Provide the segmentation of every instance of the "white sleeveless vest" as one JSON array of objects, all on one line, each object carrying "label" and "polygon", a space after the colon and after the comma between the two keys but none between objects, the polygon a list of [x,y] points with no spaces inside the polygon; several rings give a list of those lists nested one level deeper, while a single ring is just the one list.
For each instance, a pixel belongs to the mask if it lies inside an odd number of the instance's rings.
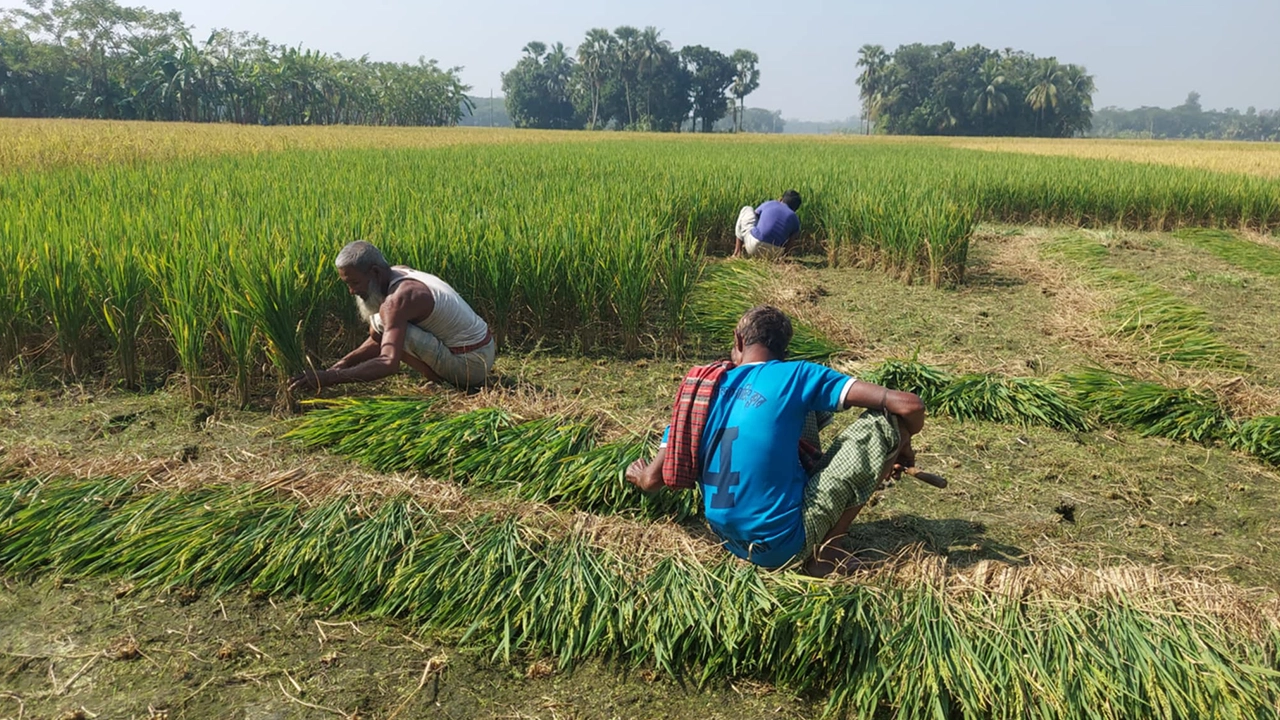
[{"label": "white sleeveless vest", "polygon": [[404,266],[392,266],[393,276],[388,294],[403,280],[413,280],[421,283],[429,288],[434,298],[434,308],[430,316],[414,324],[432,334],[448,347],[455,348],[470,346],[483,342],[489,331],[487,324],[452,287],[439,277]]}]

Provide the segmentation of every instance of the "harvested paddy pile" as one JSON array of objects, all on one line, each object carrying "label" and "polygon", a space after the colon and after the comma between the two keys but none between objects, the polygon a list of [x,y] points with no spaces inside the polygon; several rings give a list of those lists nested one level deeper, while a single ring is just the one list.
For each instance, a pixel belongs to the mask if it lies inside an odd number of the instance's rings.
[{"label": "harvested paddy pile", "polygon": [[[723,354],[733,344],[733,332],[744,312],[757,304],[776,302],[779,293],[778,281],[771,277],[770,268],[757,263],[741,261],[720,263],[708,266],[704,279],[693,296],[691,311],[691,324],[706,348],[714,354]],[[848,349],[846,345],[829,339],[827,335],[812,327],[800,316],[793,319],[793,334],[789,357],[798,360],[825,360]]]},{"label": "harvested paddy pile", "polygon": [[335,497],[313,506],[250,488],[213,488],[186,493],[142,493],[128,480],[13,479],[0,486],[0,565],[10,574],[108,575],[149,587],[224,591],[242,587],[310,599],[342,613],[401,618],[424,630],[446,633],[507,659],[526,653],[549,654],[566,668],[589,656],[654,669],[701,684],[729,677],[761,678],[797,692],[827,696],[829,710],[864,716],[886,711],[898,717],[1232,717],[1265,715],[1276,707],[1279,633],[1274,605],[1250,593],[1138,570],[1101,572],[980,566],[957,574],[927,563],[909,563],[853,583],[765,573],[728,559],[709,563],[665,547],[623,554],[581,531],[550,533],[519,517],[449,518],[398,497],[371,504]]},{"label": "harvested paddy pile", "polygon": [[591,512],[634,512],[647,516],[686,515],[696,511],[690,494],[647,496],[636,492],[621,476],[626,467],[649,451],[654,438],[641,437],[606,443],[598,442],[597,424],[561,415],[521,420],[498,408],[485,408],[456,414],[437,412],[431,400],[391,399],[353,400],[309,414],[285,436],[310,447],[325,447],[354,458],[380,472],[414,471],[427,476],[484,487],[523,498]]},{"label": "harvested paddy pile", "polygon": [[1099,425],[1129,429],[1143,436],[1210,445],[1217,443],[1247,453],[1268,464],[1276,465],[1280,420],[1271,416],[1243,419],[1232,418],[1221,399],[1208,391],[1169,386],[1095,368],[1086,368],[1051,378],[1011,378],[998,375],[971,373],[956,377],[941,369],[910,360],[889,360],[860,375],[870,381],[918,394],[930,410],[962,420],[981,420],[1013,424],[1033,424],[1066,431],[1082,431]]},{"label": "harvested paddy pile", "polygon": [[1248,367],[1248,356],[1216,336],[1205,310],[1186,303],[1176,296],[1132,273],[1107,266],[1106,261],[1110,251],[1106,244],[1084,237],[1072,235],[1060,238],[1045,247],[1046,255],[1068,261],[1084,271],[1088,282],[1112,297],[1112,307],[1106,315],[1113,335],[1138,343],[1154,362],[1167,362],[1189,367],[1240,369]]}]

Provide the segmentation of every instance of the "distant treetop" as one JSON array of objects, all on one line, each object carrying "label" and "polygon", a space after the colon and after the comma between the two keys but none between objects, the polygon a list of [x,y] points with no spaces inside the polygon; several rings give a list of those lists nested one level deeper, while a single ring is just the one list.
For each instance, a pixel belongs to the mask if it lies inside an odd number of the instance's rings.
[{"label": "distant treetop", "polygon": [[621,26],[612,31],[602,28],[589,29],[573,54],[560,43],[550,47],[538,40],[525,45],[525,56],[501,77],[506,108],[515,127],[676,131],[688,128],[711,132],[733,108],[733,130],[763,127],[756,115],[749,118],[744,99],[759,86],[758,55],[748,50],[738,49],[731,56],[700,45],[686,46],[677,51],[654,27]]},{"label": "distant treetop", "polygon": [[916,135],[979,135],[1069,137],[1086,132],[1091,126],[1094,80],[1083,67],[1010,49],[993,50],[977,45],[960,49],[951,41],[939,45],[905,44],[890,54],[880,45],[865,45],[859,50],[858,75],[864,122],[878,133]]}]

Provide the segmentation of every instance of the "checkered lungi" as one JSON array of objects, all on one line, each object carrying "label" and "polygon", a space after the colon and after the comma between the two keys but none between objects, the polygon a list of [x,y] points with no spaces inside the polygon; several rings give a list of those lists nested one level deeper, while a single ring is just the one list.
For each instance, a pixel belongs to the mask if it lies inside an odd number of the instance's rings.
[{"label": "checkered lungi", "polygon": [[[807,562],[820,542],[848,509],[865,504],[889,472],[898,454],[901,436],[896,416],[876,410],[868,410],[837,436],[829,449],[822,454],[805,487],[802,512],[806,540],[805,545],[787,565],[791,566]],[[819,430],[830,421],[830,413],[811,414],[806,417],[802,438],[815,447],[820,447]]]}]

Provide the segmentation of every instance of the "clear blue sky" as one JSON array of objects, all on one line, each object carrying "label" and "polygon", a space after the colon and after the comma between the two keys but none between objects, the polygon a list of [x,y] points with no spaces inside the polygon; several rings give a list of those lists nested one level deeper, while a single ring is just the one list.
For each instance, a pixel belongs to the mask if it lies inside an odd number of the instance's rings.
[{"label": "clear blue sky", "polygon": [[[784,117],[817,120],[844,118],[857,112],[856,51],[863,43],[879,43],[891,50],[901,43],[954,41],[960,45],[978,43],[993,48],[1011,47],[1084,65],[1096,78],[1095,106],[1177,105],[1191,89],[1200,91],[1205,108],[1280,108],[1280,0],[1082,0],[1050,3],[1039,0],[903,0],[872,3],[853,0],[739,0],[733,3],[654,0],[622,4],[593,0],[465,0],[457,3],[434,0],[120,0],[121,4],[179,10],[199,34],[217,26],[255,32],[273,41],[380,60],[412,61],[422,54],[447,66],[464,65],[462,76],[476,95],[500,94],[500,73],[515,64],[526,41],[563,42],[572,48],[590,27],[656,26],[673,45],[703,44],[727,53],[741,46],[759,53],[763,81],[747,105],[783,110]],[[0,0],[12,8],[18,0]]]}]

